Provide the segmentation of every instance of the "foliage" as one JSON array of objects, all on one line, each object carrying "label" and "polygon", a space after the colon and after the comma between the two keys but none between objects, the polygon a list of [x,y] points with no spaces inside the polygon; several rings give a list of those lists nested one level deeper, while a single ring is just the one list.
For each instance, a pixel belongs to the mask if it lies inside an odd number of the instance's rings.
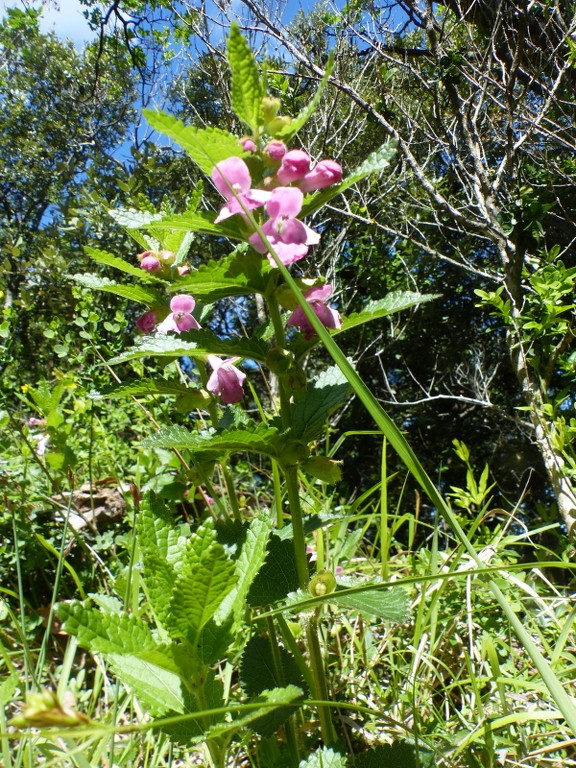
[{"label": "foliage", "polygon": [[[564,596],[570,553],[553,525],[529,531],[518,509],[495,509],[488,465],[475,466],[464,436],[454,441],[454,463],[465,478],[442,497],[412,449],[334,338],[361,345],[370,329],[385,319],[396,328],[405,310],[421,329],[437,314],[437,279],[427,281],[428,292],[405,291],[397,261],[382,275],[374,265],[378,287],[359,298],[352,290],[337,311],[330,303],[329,260],[323,254],[342,232],[345,269],[359,260],[368,239],[355,238],[338,205],[362,219],[356,192],[386,185],[397,143],[366,147],[342,181],[332,160],[305,166],[299,177],[280,180],[288,172],[278,142],[298,135],[302,147],[322,112],[334,64],[329,61],[316,94],[307,86],[295,97],[280,76],[260,65],[235,25],[227,42],[232,104],[251,136],[235,137],[236,119],[215,131],[155,112],[148,116],[190,155],[167,169],[153,150],[119,195],[111,194],[112,217],[123,233],[98,222],[89,258],[109,274],[74,274],[77,332],[53,329],[62,353],[77,370],[12,391],[10,407],[0,417],[11,429],[0,445],[6,510],[2,523],[11,539],[4,551],[2,663],[9,675],[0,688],[2,702],[27,699],[16,716],[2,714],[1,740],[5,765],[48,758],[55,764],[172,765],[205,745],[204,763],[222,767],[238,752],[256,764],[275,766],[465,765],[534,764],[550,752],[551,735],[569,745],[575,726],[574,703],[565,690],[574,661],[568,642],[574,618]],[[534,305],[522,333],[531,336],[535,370],[553,351],[557,332],[568,332],[570,271],[554,255],[549,271],[535,269],[531,283]],[[365,432],[359,448],[348,451],[354,430],[341,434],[341,411],[350,408],[354,396],[369,413],[383,447],[379,479],[368,490],[347,499],[340,484],[342,464],[361,460],[366,478],[375,474]],[[101,529],[97,478],[109,473],[101,492],[118,483],[123,502],[121,518]],[[190,169],[190,186],[170,200],[156,189],[141,193],[154,168],[170,190],[180,169]],[[476,284],[477,296],[496,311],[495,323],[513,312],[502,293]],[[430,504],[430,515],[410,506],[400,487],[407,471]],[[33,580],[43,552],[54,562],[41,589]],[[137,258],[117,256],[127,235],[144,251]],[[540,223],[549,212],[526,192],[524,198]],[[60,510],[58,518],[37,522],[44,504]],[[569,748],[561,743],[551,754],[570,765]],[[211,175],[221,199],[201,184],[201,173]],[[403,252],[418,269],[420,242]],[[78,486],[84,479],[89,510],[79,507]],[[132,317],[131,301],[145,305],[145,315]],[[556,538],[550,550],[540,544],[549,529]],[[140,335],[125,348],[134,324]],[[227,242],[241,243],[226,257]],[[390,467],[388,445],[398,454]]]}]

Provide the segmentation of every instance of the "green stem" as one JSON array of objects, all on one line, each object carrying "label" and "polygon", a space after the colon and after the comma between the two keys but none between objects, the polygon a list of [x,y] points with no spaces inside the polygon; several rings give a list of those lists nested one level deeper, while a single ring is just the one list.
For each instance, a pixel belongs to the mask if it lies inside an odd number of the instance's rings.
[{"label": "green stem", "polygon": [[[327,685],[324,664],[319,639],[319,628],[318,623],[319,609],[316,609],[313,616],[309,620],[306,627],[306,634],[307,642],[314,682],[315,689],[314,694],[318,701],[330,702]],[[318,712],[323,740],[326,746],[336,743],[337,739],[331,716],[329,707],[319,706]]]},{"label": "green stem", "polygon": [[[275,344],[280,349],[285,349],[285,334],[279,305],[274,295],[267,296],[268,309],[274,330]],[[286,389],[280,376],[279,383],[280,411],[283,424],[286,428],[291,425],[290,410],[290,397]]]},{"label": "green stem", "polygon": [[[266,620],[270,637],[272,655],[277,679],[280,686],[284,687],[286,683],[282,661],[280,655],[274,620],[270,617]],[[299,767],[300,759],[294,718],[293,714],[287,721],[285,725],[285,731],[288,750],[290,754],[291,763],[295,768]]]},{"label": "green stem", "polygon": [[293,531],[293,540],[295,553],[296,565],[300,588],[307,592],[309,580],[308,563],[306,555],[306,546],[298,483],[297,466],[289,466],[284,468],[284,472],[288,502]]},{"label": "green stem", "polygon": [[[300,588],[307,592],[309,581],[308,563],[306,555],[306,546],[298,480],[298,465],[284,466],[284,472],[288,503],[293,532],[293,540],[297,572]],[[316,615],[306,624],[306,637],[313,682],[314,683],[313,694],[317,700],[329,702],[324,665],[319,639],[317,616]],[[274,330],[276,347],[285,349],[285,335],[279,306],[274,295],[269,295],[267,299],[269,312]],[[325,744],[329,745],[337,741],[329,707],[320,707],[318,711],[322,735]],[[280,378],[279,386],[280,410],[283,425],[287,428],[291,428],[290,397]]]}]

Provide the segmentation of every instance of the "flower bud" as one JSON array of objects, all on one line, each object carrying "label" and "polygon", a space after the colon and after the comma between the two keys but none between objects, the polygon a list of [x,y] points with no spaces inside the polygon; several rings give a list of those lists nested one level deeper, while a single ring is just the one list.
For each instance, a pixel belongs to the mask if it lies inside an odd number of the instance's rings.
[{"label": "flower bud", "polygon": [[268,132],[273,136],[281,132],[284,127],[288,125],[292,122],[292,118],[289,116],[279,116],[271,120],[267,125]]},{"label": "flower bud", "polygon": [[333,573],[327,570],[322,570],[317,573],[310,582],[309,587],[310,593],[314,596],[322,596],[326,594],[329,594],[335,591],[337,584]]},{"label": "flower bud", "polygon": [[262,111],[265,124],[266,123],[270,123],[276,116],[279,110],[281,104],[279,99],[266,96],[262,100]]},{"label": "flower bud", "polygon": [[245,152],[255,153],[257,149],[256,145],[252,138],[246,137],[240,140],[242,148]]},{"label": "flower bud", "polygon": [[287,147],[282,141],[278,140],[273,140],[266,145],[264,151],[268,156],[272,160],[281,160],[287,152]]},{"label": "flower bud", "polygon": [[141,268],[148,272],[152,273],[159,271],[163,268],[161,263],[159,259],[152,255],[148,255],[143,258],[140,262]]},{"label": "flower bud", "polygon": [[139,318],[136,322],[136,326],[142,333],[146,334],[150,334],[154,329],[158,320],[157,316],[155,311],[152,310],[147,312]]},{"label": "flower bud", "polygon": [[302,469],[308,475],[325,483],[336,483],[340,481],[342,477],[341,462],[329,458],[324,456],[312,456],[302,463]]},{"label": "flower bud", "polygon": [[293,360],[292,354],[287,350],[275,346],[269,353],[266,358],[266,365],[272,373],[279,375],[287,372],[292,364]]}]

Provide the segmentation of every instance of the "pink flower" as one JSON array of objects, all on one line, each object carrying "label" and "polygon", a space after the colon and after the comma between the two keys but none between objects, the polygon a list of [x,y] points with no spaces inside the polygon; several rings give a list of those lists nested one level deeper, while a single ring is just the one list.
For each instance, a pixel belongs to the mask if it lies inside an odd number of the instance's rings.
[{"label": "pink flower", "polygon": [[[270,192],[270,198],[266,204],[266,211],[271,218],[262,225],[262,230],[282,263],[286,265],[294,262],[306,256],[308,251],[308,246],[316,244],[320,241],[320,235],[300,221],[296,217],[301,211],[303,200],[303,194],[301,190],[291,187],[279,187]],[[265,253],[267,248],[259,234],[255,233],[248,239],[252,246],[260,253]],[[277,266],[272,256],[269,252],[268,259],[272,265]]]},{"label": "pink flower", "polygon": [[200,325],[192,315],[192,312],[195,306],[195,301],[193,297],[188,295],[178,295],[173,297],[170,304],[171,313],[157,326],[157,332],[163,334],[172,331],[178,334],[184,331],[188,331],[192,329],[200,329]]},{"label": "pink flower", "polygon": [[246,137],[240,140],[242,148],[245,152],[255,153],[257,148],[255,143],[250,137]]},{"label": "pink flower", "polygon": [[149,272],[154,272],[162,270],[163,267],[159,259],[152,255],[148,255],[143,258],[140,262],[141,268]]},{"label": "pink flower", "polygon": [[223,360],[217,356],[213,355],[208,355],[208,361],[213,371],[207,383],[206,387],[209,392],[219,396],[224,404],[230,404],[240,402],[244,396],[244,392],[242,386],[247,376],[239,370],[234,365],[240,358],[236,357]]},{"label": "pink flower", "polygon": [[167,250],[149,251],[151,250],[140,253],[137,257],[142,268],[150,272],[158,271],[165,267],[171,266],[175,260],[176,254],[171,251]]},{"label": "pink flower", "polygon": [[[325,327],[331,329],[341,328],[341,320],[338,312],[326,305],[333,290],[333,286],[329,284],[312,288],[304,292],[304,296],[312,309]],[[290,316],[286,325],[298,327],[303,333],[306,339],[312,338],[316,333],[310,321],[306,316],[302,307],[298,306]]]},{"label": "pink flower", "polygon": [[46,426],[46,419],[44,418],[30,417],[27,422],[28,426]]},{"label": "pink flower", "polygon": [[315,168],[298,181],[298,187],[305,193],[317,190],[341,182],[343,174],[341,166],[336,162],[329,160],[321,160],[315,167]]},{"label": "pink flower", "polygon": [[266,145],[264,152],[273,160],[280,160],[286,155],[287,149],[285,144],[281,141],[277,140],[273,140]]},{"label": "pink flower", "polygon": [[246,164],[241,158],[231,157],[218,163],[212,173],[212,179],[217,189],[227,201],[220,211],[214,222],[217,223],[235,214],[244,212],[262,206],[268,199],[271,193],[257,189],[251,189],[251,178],[249,170]]},{"label": "pink flower", "polygon": [[157,322],[157,316],[155,311],[151,310],[140,317],[136,322],[136,326],[142,333],[147,334],[152,333]]},{"label": "pink flower", "polygon": [[282,185],[285,185],[303,178],[310,170],[310,158],[307,153],[301,150],[291,150],[283,156],[281,165],[277,173],[278,179]]}]

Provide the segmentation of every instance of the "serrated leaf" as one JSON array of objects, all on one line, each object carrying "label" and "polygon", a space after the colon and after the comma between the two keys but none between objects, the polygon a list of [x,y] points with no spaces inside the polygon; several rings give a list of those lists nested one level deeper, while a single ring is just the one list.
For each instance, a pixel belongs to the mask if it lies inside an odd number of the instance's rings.
[{"label": "serrated leaf", "polygon": [[237,137],[226,131],[214,127],[206,128],[198,128],[194,126],[187,126],[181,121],[174,117],[163,112],[146,109],[142,111],[150,125],[157,130],[175,141],[206,174],[209,176],[215,164],[231,156],[241,157],[244,153]]},{"label": "serrated leaf", "polygon": [[163,282],[157,277],[147,272],[141,268],[130,263],[110,253],[89,246],[85,246],[85,250],[92,260],[99,264],[112,267],[127,274],[137,277],[143,282]]},{"label": "serrated leaf", "polygon": [[296,705],[300,704],[303,697],[303,691],[299,688],[293,685],[289,685],[281,688],[277,688],[263,692],[255,699],[249,702],[250,705],[261,705],[257,709],[245,711],[246,713],[236,718],[231,722],[225,722],[214,726],[210,728],[207,735],[210,737],[217,737],[236,732],[242,728],[246,727],[263,716],[269,713],[278,707],[284,707],[291,704]]},{"label": "serrated leaf", "polygon": [[173,382],[162,380],[149,380],[107,387],[100,392],[90,394],[93,399],[107,398],[109,399],[151,395],[167,395],[178,396],[190,394],[195,391],[184,384],[177,382]]},{"label": "serrated leaf", "polygon": [[315,212],[321,208],[330,200],[370,174],[380,172],[389,167],[392,160],[396,153],[397,143],[393,140],[391,140],[369,155],[361,165],[345,177],[341,183],[324,189],[307,198],[302,208],[300,216],[303,217]]},{"label": "serrated leaf", "polygon": [[260,254],[242,251],[221,259],[211,261],[203,265],[189,275],[179,280],[173,288],[174,291],[183,292],[189,291],[197,298],[210,302],[227,297],[266,292],[272,269],[268,262],[264,262]]},{"label": "serrated leaf", "polygon": [[264,606],[271,605],[283,599],[291,592],[298,589],[299,583],[293,543],[291,539],[282,539],[278,536],[272,535],[269,540],[266,560],[253,582],[248,594],[248,603],[253,606]]},{"label": "serrated leaf", "polygon": [[214,531],[203,525],[189,539],[182,569],[178,576],[172,592],[169,629],[172,636],[186,637],[194,647],[198,642],[202,628],[212,619],[219,605],[234,585],[235,578],[233,562],[227,555],[223,547],[214,538]]},{"label": "serrated leaf", "polygon": [[123,363],[129,360],[147,357],[174,357],[187,356],[205,359],[210,353],[226,357],[236,357],[247,358],[263,362],[266,356],[267,350],[266,344],[258,339],[235,338],[229,339],[222,339],[206,330],[191,331],[186,334],[191,341],[185,341],[179,336],[168,334],[159,334],[155,336],[144,336],[136,339],[134,346],[108,361],[112,365]]},{"label": "serrated leaf", "polygon": [[134,285],[128,285],[115,283],[107,278],[86,273],[73,275],[69,278],[89,289],[109,292],[136,302],[148,305],[157,305],[162,303],[162,297],[152,289]]},{"label": "serrated leaf", "polygon": [[218,224],[213,223],[217,213],[203,211],[197,212],[188,211],[183,213],[166,216],[154,223],[150,230],[152,232],[162,233],[166,231],[183,233],[194,232],[225,237],[232,239],[243,239],[243,234],[236,223],[232,221],[225,221]]},{"label": "serrated leaf", "polygon": [[329,601],[344,607],[353,609],[362,613],[376,616],[384,620],[396,622],[401,622],[405,620],[408,608],[408,596],[404,589],[393,587],[385,589],[369,589],[356,592],[342,594],[337,590],[329,594]]},{"label": "serrated leaf", "polygon": [[147,706],[153,716],[161,716],[171,712],[182,714],[194,709],[194,701],[192,695],[185,690],[180,674],[162,668],[150,661],[130,655],[111,654],[108,659],[118,677]]},{"label": "serrated leaf", "polygon": [[246,531],[246,536],[235,562],[235,585],[222,602],[215,615],[215,620],[220,623],[224,622],[229,615],[233,616],[233,629],[239,629],[242,624],[246,606],[247,597],[251,586],[266,558],[268,541],[272,528],[270,517],[262,516],[251,521]]},{"label": "serrated leaf", "polygon": [[152,494],[147,494],[142,501],[136,523],[136,534],[142,558],[144,584],[149,601],[154,614],[161,625],[168,627],[170,617],[171,603],[177,579],[178,572],[182,565],[188,540],[181,536],[173,518],[166,506]]},{"label": "serrated leaf", "polygon": [[334,52],[331,52],[326,66],[325,73],[317,88],[313,98],[299,113],[292,121],[274,134],[277,138],[281,138],[288,141],[293,138],[315,112],[323,94],[333,70],[335,58]]},{"label": "serrated leaf", "polygon": [[345,402],[351,391],[348,383],[337,366],[331,366],[319,375],[307,389],[303,397],[291,405],[291,414],[294,436],[308,442],[318,437],[322,432],[325,426],[326,420],[333,411]]},{"label": "serrated leaf", "polygon": [[416,292],[400,291],[395,291],[390,293],[382,299],[369,302],[361,312],[353,314],[343,319],[342,324],[342,328],[337,330],[336,333],[340,333],[349,329],[382,317],[416,306],[422,303],[434,300],[441,297],[441,294],[421,294]]},{"label": "serrated leaf", "polygon": [[433,768],[436,764],[435,756],[432,750],[420,742],[416,745],[406,742],[398,742],[388,745],[379,745],[357,755],[353,763],[353,768]]},{"label": "serrated leaf", "polygon": [[[248,642],[242,655],[240,675],[242,688],[250,696],[257,696],[266,690],[290,684],[302,689],[306,693],[307,689],[301,672],[293,656],[283,648],[277,648],[273,651],[270,639],[259,636],[254,636]],[[251,728],[264,737],[272,736],[278,728],[294,712],[293,707],[282,707],[260,718],[252,724]],[[280,670],[277,666],[278,661],[280,665]]]},{"label": "serrated leaf", "polygon": [[327,747],[322,747],[313,753],[306,759],[300,762],[299,768],[345,768],[348,764],[346,756],[342,755]]},{"label": "serrated leaf", "polygon": [[81,646],[94,652],[138,654],[144,651],[152,651],[157,649],[157,643],[153,637],[150,628],[141,620],[134,616],[126,614],[108,613],[96,609],[79,602],[75,601],[70,603],[61,603],[57,605],[56,610],[65,630],[71,634],[76,635]]},{"label": "serrated leaf", "polygon": [[254,133],[258,133],[258,127],[263,123],[262,110],[262,100],[265,94],[258,66],[251,48],[247,41],[241,33],[237,23],[232,23],[227,42],[227,57],[231,72],[231,99],[234,112]]},{"label": "serrated leaf", "polygon": [[162,219],[162,213],[152,213],[148,211],[142,211],[132,208],[119,208],[117,209],[109,209],[108,214],[121,226],[127,229],[138,229],[145,228]]},{"label": "serrated leaf", "polygon": [[278,429],[260,425],[253,431],[232,429],[219,434],[204,434],[190,431],[180,425],[173,425],[159,430],[156,434],[146,438],[143,442],[143,446],[154,448],[189,449],[195,458],[205,460],[216,459],[229,452],[254,452],[276,457],[281,434]]}]

